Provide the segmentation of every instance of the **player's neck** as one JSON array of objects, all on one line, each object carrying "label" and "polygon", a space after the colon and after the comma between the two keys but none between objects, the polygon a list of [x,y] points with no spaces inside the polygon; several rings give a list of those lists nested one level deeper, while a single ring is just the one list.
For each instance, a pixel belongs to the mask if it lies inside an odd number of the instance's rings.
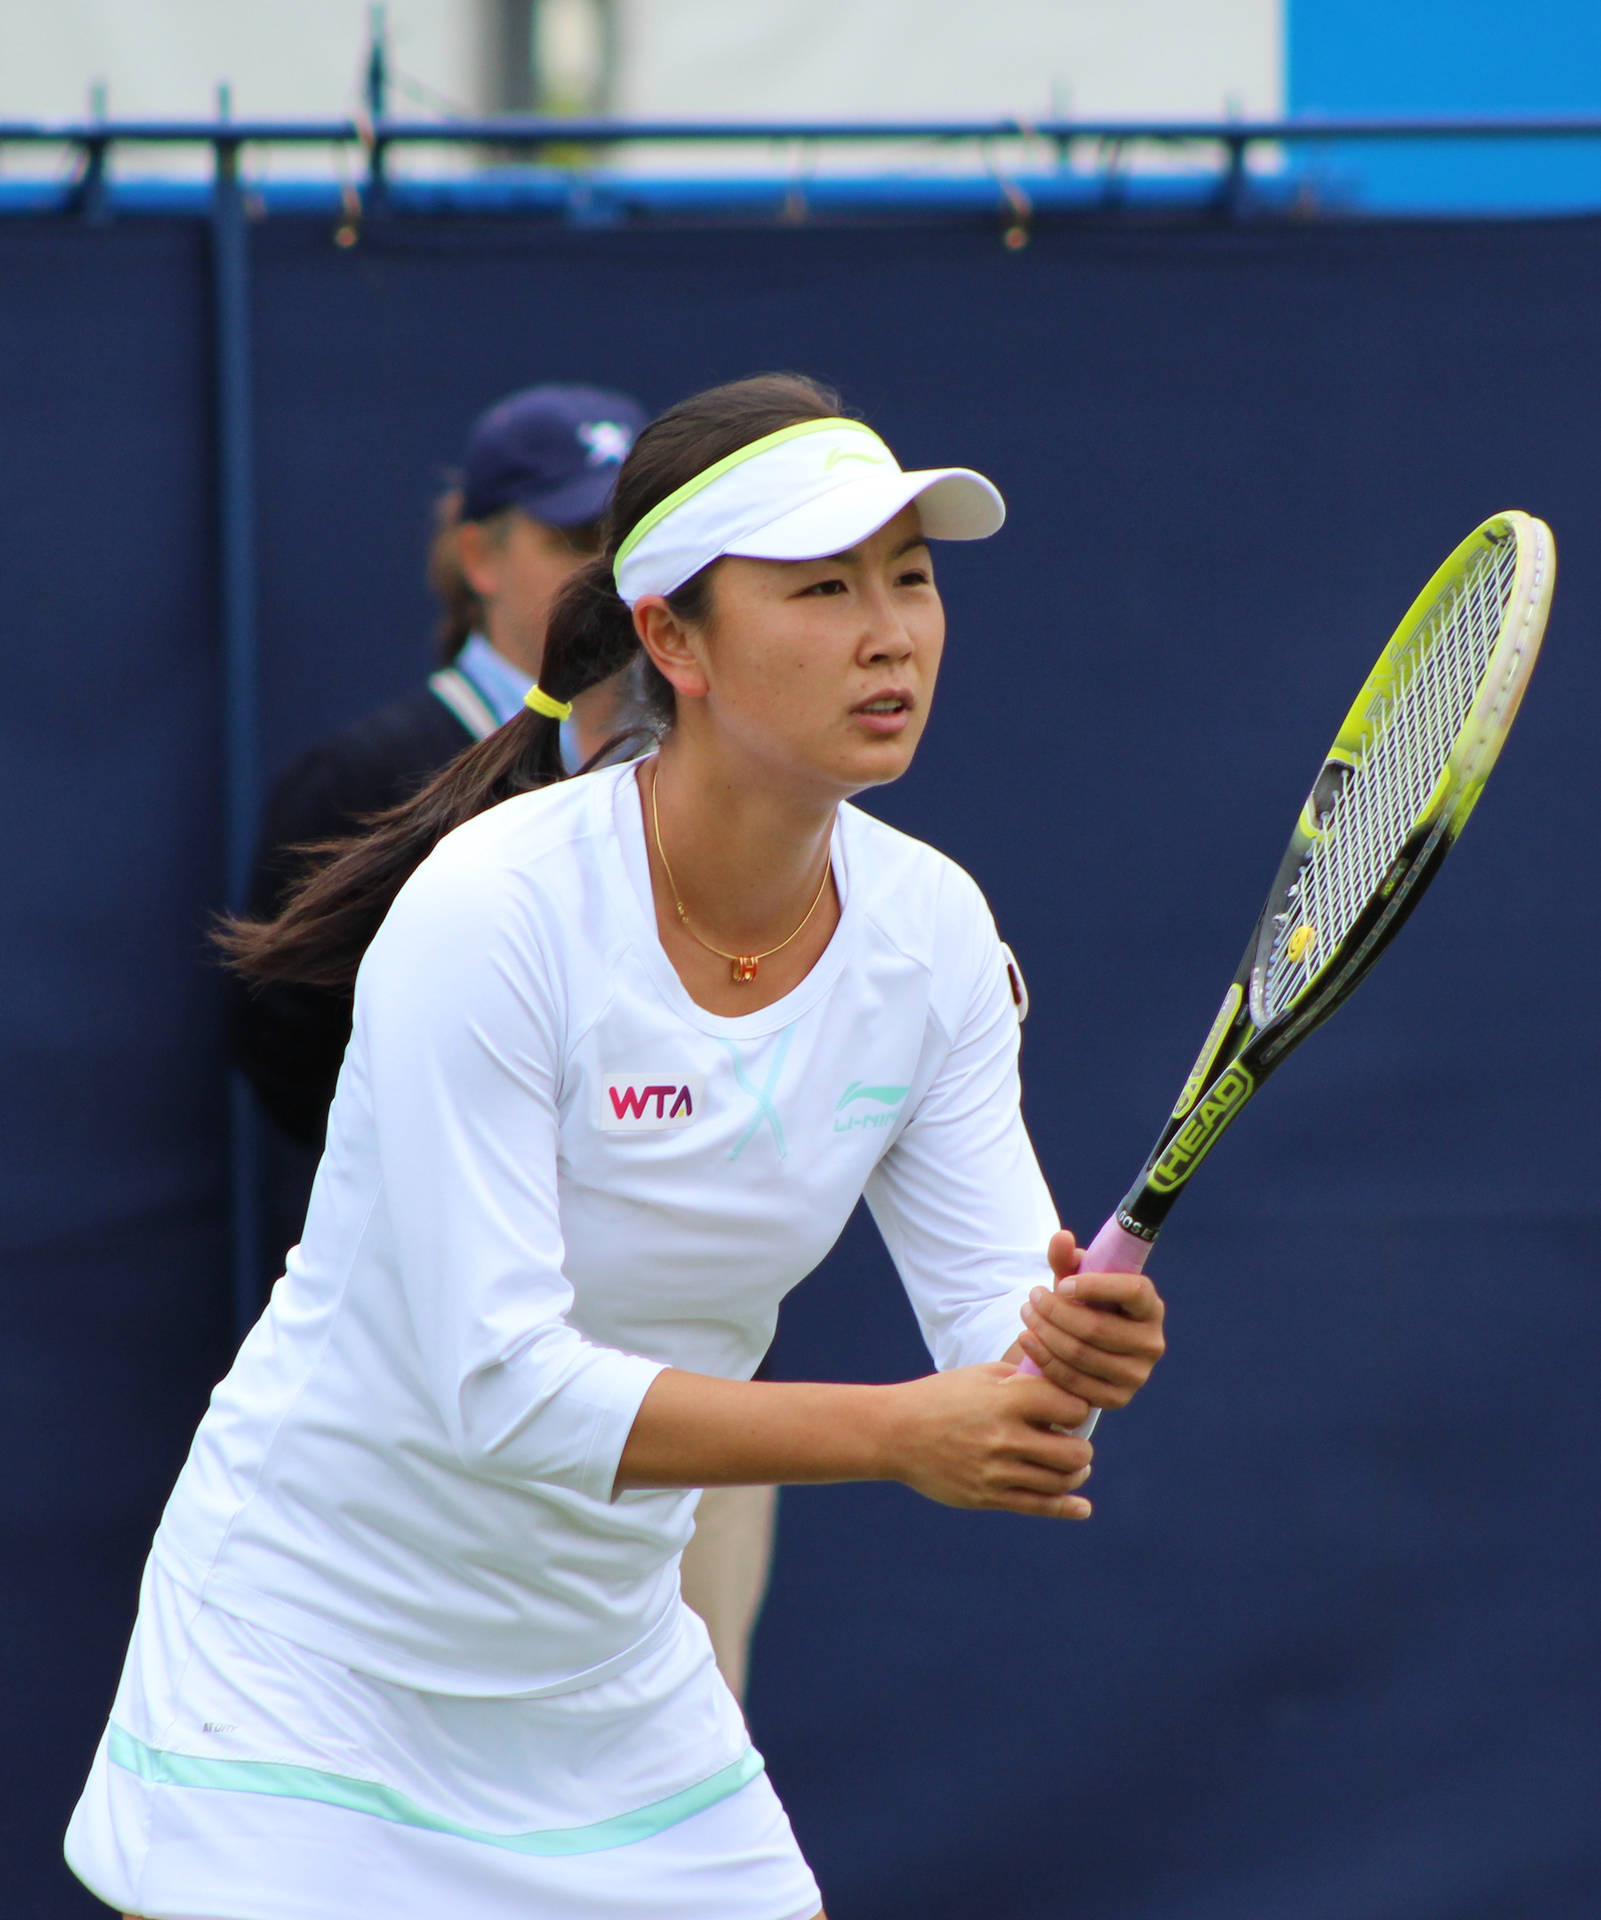
[{"label": "player's neck", "polygon": [[[659,821],[662,851],[671,867],[671,886],[698,930],[721,945],[755,953],[787,937],[818,892],[839,802],[831,793],[787,790],[751,777],[750,770],[729,766],[721,755],[687,751],[670,738],[655,761],[641,767],[641,791],[648,837],[653,841]],[[653,813],[651,781],[659,780]]]}]

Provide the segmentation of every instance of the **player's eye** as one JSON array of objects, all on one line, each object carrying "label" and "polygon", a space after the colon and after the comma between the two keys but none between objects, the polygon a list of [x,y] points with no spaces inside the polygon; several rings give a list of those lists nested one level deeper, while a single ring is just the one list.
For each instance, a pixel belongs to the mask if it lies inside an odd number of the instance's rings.
[{"label": "player's eye", "polygon": [[807,597],[812,596],[821,597],[847,592],[846,582],[841,578],[836,577],[812,583],[798,593],[796,597]]},{"label": "player's eye", "polygon": [[897,585],[906,586],[919,586],[931,584],[931,572],[927,566],[914,566],[903,571],[897,577]]}]

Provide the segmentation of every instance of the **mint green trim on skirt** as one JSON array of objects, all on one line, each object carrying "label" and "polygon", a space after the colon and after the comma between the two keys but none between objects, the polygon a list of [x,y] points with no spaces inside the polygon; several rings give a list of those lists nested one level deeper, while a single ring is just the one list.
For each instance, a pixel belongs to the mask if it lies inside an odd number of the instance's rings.
[{"label": "mint green trim on skirt", "polygon": [[300,1765],[250,1761],[215,1760],[153,1748],[112,1722],[107,1731],[107,1751],[110,1761],[151,1784],[250,1793],[315,1801],[382,1818],[400,1825],[440,1833],[529,1856],[566,1857],[617,1849],[650,1838],[735,1794],[764,1771],[764,1758],[752,1747],[734,1762],[695,1785],[639,1809],[584,1826],[504,1834],[475,1829],[425,1809],[400,1792],[379,1784]]}]

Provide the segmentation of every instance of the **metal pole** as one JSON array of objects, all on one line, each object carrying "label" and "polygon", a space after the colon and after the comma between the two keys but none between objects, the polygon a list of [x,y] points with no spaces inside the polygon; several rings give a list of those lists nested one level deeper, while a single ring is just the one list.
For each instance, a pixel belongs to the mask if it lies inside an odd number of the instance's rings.
[{"label": "metal pole", "polygon": [[384,142],[378,137],[377,129],[387,111],[388,58],[387,47],[387,8],[380,0],[370,10],[370,44],[365,83],[369,136],[367,140],[369,173],[367,191],[367,211],[379,211],[386,192],[386,158]]},{"label": "metal pole", "polygon": [[387,10],[382,0],[375,0],[370,12],[370,40],[365,82],[367,110],[374,123],[384,118],[387,110]]},{"label": "metal pole", "polygon": [[[211,260],[219,597],[223,707],[225,894],[230,911],[241,911],[247,900],[260,800],[259,671],[257,638],[253,414],[251,384],[249,227],[239,169],[239,140],[217,131]],[[232,1068],[229,1078],[230,1295],[235,1338],[243,1338],[261,1305],[263,1246],[259,1120],[252,1091],[242,1072]],[[219,88],[219,123],[229,120],[228,91]]]},{"label": "metal pole", "polygon": [[[91,225],[104,225],[109,218],[109,202],[107,169],[108,146],[105,140],[91,140],[84,146],[84,172],[70,201],[81,218]],[[90,87],[90,121],[102,126],[108,118],[108,90],[104,81],[97,81]]]},{"label": "metal pole", "polygon": [[1246,212],[1248,189],[1247,158],[1248,136],[1239,136],[1230,139],[1227,145],[1227,164],[1220,183],[1220,201],[1224,217],[1231,222],[1238,222]]}]

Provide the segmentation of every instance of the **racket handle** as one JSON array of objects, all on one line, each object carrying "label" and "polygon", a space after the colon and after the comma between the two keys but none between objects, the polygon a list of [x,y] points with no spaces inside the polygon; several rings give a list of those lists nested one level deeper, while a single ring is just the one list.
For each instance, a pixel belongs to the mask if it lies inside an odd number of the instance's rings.
[{"label": "racket handle", "polygon": [[[1106,1221],[1081,1257],[1080,1266],[1085,1272],[1141,1272],[1152,1244],[1124,1230],[1114,1215]],[[1086,1439],[1093,1432],[1099,1417],[1099,1409],[1092,1409],[1087,1419],[1071,1431]],[[1019,1365],[1018,1372],[1037,1376],[1042,1371],[1024,1354]]]},{"label": "racket handle", "polygon": [[1106,1221],[1082,1256],[1080,1264],[1084,1272],[1141,1273],[1153,1243],[1128,1232],[1113,1216]]}]

